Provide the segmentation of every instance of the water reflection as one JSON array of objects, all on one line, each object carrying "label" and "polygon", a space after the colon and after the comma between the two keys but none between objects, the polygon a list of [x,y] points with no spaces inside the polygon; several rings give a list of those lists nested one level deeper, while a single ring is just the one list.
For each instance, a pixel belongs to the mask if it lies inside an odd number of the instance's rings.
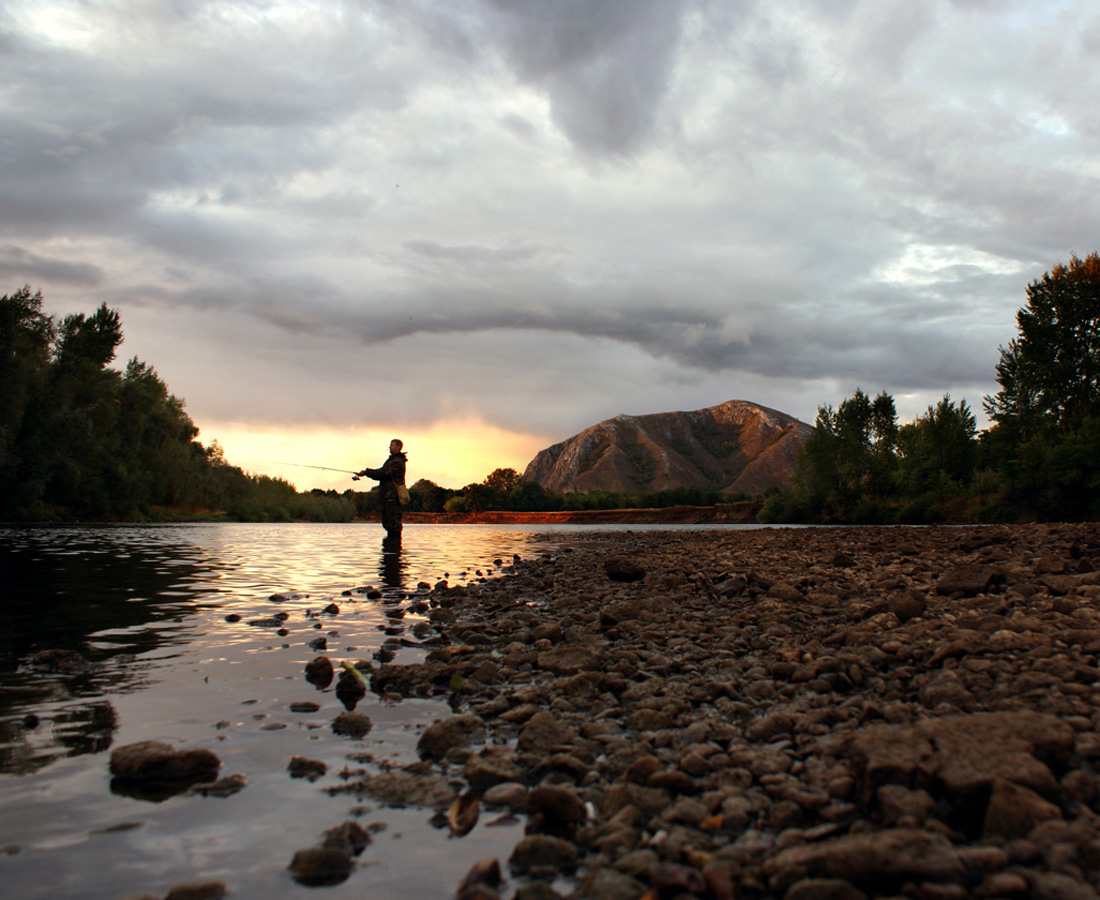
[{"label": "water reflection", "polygon": [[[175,658],[221,656],[232,666],[255,667],[255,656],[282,647],[328,645],[330,653],[349,628],[360,631],[365,648],[347,658],[393,659],[408,641],[406,626],[426,625],[421,607],[400,608],[422,580],[433,584],[444,572],[465,570],[521,548],[533,535],[512,530],[410,528],[374,543],[376,533],[353,525],[186,525],[166,526],[84,526],[0,527],[0,561],[5,590],[0,603],[7,627],[0,629],[0,773],[28,773],[60,758],[100,752],[112,744],[116,718],[111,697],[161,685]],[[36,655],[49,649],[77,653],[90,664],[86,671],[42,671],[32,663]],[[310,613],[332,598],[341,600],[342,611],[332,619]],[[272,615],[271,600],[276,594],[290,599],[280,603],[279,621]],[[381,594],[382,604],[365,603],[357,613],[355,604]],[[28,715],[38,716],[40,725],[32,730],[23,723]],[[379,578],[378,592],[358,587]],[[363,555],[365,537],[374,548]],[[305,623],[317,630],[300,635]],[[217,626],[208,621],[216,610]]]},{"label": "water reflection", "polygon": [[380,577],[384,585],[392,591],[401,591],[404,587],[405,567],[402,556],[402,536],[401,531],[392,532],[382,539]]},{"label": "water reflection", "polygon": [[67,702],[56,705],[43,717],[33,713],[0,719],[0,771],[26,775],[62,757],[97,753],[105,750],[111,745],[118,722],[114,706],[104,698],[82,702]]},{"label": "water reflection", "polygon": [[[5,572],[2,606],[7,628],[0,629],[0,672],[14,671],[20,659],[39,649],[77,650],[93,660],[101,660],[121,652],[132,653],[151,650],[171,636],[144,630],[146,623],[190,609],[190,603],[201,595],[195,583],[216,578],[221,564],[215,555],[150,534],[151,529],[117,529],[48,528],[0,529],[0,571]],[[90,648],[86,641],[92,634],[110,629],[111,634]]]}]

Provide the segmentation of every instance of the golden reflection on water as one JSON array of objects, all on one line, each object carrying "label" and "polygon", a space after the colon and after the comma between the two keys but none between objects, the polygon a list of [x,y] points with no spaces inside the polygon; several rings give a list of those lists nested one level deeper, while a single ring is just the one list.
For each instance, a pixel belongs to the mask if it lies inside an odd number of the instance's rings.
[{"label": "golden reflection on water", "polygon": [[[430,809],[395,810],[329,796],[320,789],[336,782],[349,753],[370,754],[382,765],[412,763],[419,728],[451,711],[439,700],[383,704],[370,692],[356,707],[376,723],[364,740],[352,742],[333,734],[328,724],[344,708],[330,687],[320,691],[303,678],[304,664],[320,652],[338,661],[370,660],[385,647],[399,663],[419,660],[416,625],[426,620],[408,606],[443,577],[456,584],[498,572],[519,555],[533,554],[535,534],[495,527],[406,527],[400,548],[384,545],[378,526],[350,525],[193,525],[158,527],[0,529],[0,548],[25,564],[5,609],[14,625],[0,651],[0,846],[11,850],[2,860],[4,883],[21,898],[84,898],[165,892],[176,883],[208,879],[224,880],[237,898],[308,895],[287,877],[286,866],[295,851],[315,844],[319,832],[342,822],[358,804],[362,823],[385,826],[384,839],[367,852],[348,883],[324,890],[328,898],[449,896],[471,862],[484,856],[507,856],[523,829],[479,827],[457,842],[429,825]],[[110,747],[150,739],[213,750],[223,760],[222,774],[242,773],[249,786],[227,799],[179,795],[156,803],[110,793],[106,765]],[[27,665],[33,651],[56,647],[80,650],[95,666],[79,676],[32,672]],[[314,786],[287,777],[286,761],[297,754],[325,761],[331,774]],[[305,700],[320,705],[314,713],[293,712],[290,705]]]}]

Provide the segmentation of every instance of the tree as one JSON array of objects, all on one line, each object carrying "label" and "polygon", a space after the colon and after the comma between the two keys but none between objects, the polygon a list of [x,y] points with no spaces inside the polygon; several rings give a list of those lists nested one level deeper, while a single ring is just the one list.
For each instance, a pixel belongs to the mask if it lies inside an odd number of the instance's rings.
[{"label": "tree", "polygon": [[[483,483],[470,483],[463,488],[461,494],[465,502],[466,509],[462,511],[477,512],[492,508],[497,498],[495,492]],[[452,505],[449,500],[446,506],[448,510],[452,509]]]},{"label": "tree", "polygon": [[1068,265],[1060,264],[1027,287],[1027,305],[1017,312],[1018,337],[1001,349],[995,375],[1001,390],[984,400],[984,408],[995,424],[983,437],[982,446],[1004,478],[1010,499],[1046,517],[1076,517],[1100,512],[1100,255],[1094,252],[1083,260],[1072,255]]},{"label": "tree", "polygon": [[812,507],[819,510],[827,506],[842,508],[851,506],[864,496],[888,493],[895,458],[894,453],[898,432],[894,400],[889,394],[882,392],[873,401],[858,388],[853,396],[843,401],[835,411],[828,405],[819,408],[814,433],[807,441],[800,456],[797,480],[799,488]]},{"label": "tree", "polygon": [[42,312],[42,296],[26,287],[0,298],[0,517],[7,519],[45,519],[68,516],[118,519],[158,515],[157,506],[175,510],[228,510],[242,518],[281,519],[293,517],[337,521],[352,515],[351,497],[298,495],[288,482],[248,475],[227,463],[217,442],[205,449],[196,439],[199,431],[187,414],[183,400],[172,395],[153,368],[134,357],[122,373],[109,368],[123,337],[119,312],[102,305],[90,316],[76,314],[65,317],[59,326]]},{"label": "tree", "polygon": [[443,488],[428,479],[420,479],[409,487],[411,502],[408,511],[437,512],[443,512],[445,504],[453,492]]},{"label": "tree", "polygon": [[547,511],[559,508],[560,500],[556,494],[538,483],[520,480],[511,490],[507,496],[506,507],[511,510],[520,511]]},{"label": "tree", "polygon": [[483,484],[503,497],[521,482],[522,476],[513,468],[497,468],[486,477]]},{"label": "tree", "polygon": [[931,490],[942,491],[953,484],[957,488],[967,484],[972,480],[980,455],[975,418],[964,400],[955,405],[946,393],[935,407],[929,406],[926,413],[911,423],[900,428],[897,442],[899,454],[898,479],[903,493],[908,496],[918,496]]},{"label": "tree", "polygon": [[1022,441],[1040,433],[1071,432],[1080,427],[1086,418],[1100,418],[1100,255],[1094,252],[1083,260],[1072,255],[1068,265],[1059,265],[1027,287],[1027,305],[1017,312],[1018,337],[1001,349],[995,373],[1002,390],[984,399],[984,408],[995,423]]}]

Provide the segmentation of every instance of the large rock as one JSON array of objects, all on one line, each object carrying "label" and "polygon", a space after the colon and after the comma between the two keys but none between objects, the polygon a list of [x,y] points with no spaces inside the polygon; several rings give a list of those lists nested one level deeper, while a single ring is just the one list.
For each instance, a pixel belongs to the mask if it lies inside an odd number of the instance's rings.
[{"label": "large rock", "polygon": [[551,714],[539,711],[529,719],[520,732],[517,743],[518,749],[524,752],[535,753],[546,753],[555,747],[569,744],[577,740],[577,733]]},{"label": "large rock", "polygon": [[994,783],[989,803],[985,813],[984,836],[994,838],[1025,838],[1035,826],[1045,821],[1062,818],[1062,810],[1056,805],[1046,800],[1035,792],[1018,784],[998,779]]},{"label": "large rock", "polygon": [[936,589],[939,594],[944,595],[959,593],[966,595],[975,595],[985,592],[993,585],[1003,579],[1004,573],[999,569],[994,567],[975,564],[965,564],[960,566],[953,567],[942,574],[936,584]]},{"label": "large rock", "polygon": [[538,667],[558,675],[574,675],[587,671],[595,671],[601,669],[599,656],[586,648],[573,646],[561,646],[539,653],[537,659]]},{"label": "large rock", "polygon": [[963,882],[969,873],[949,839],[940,834],[915,829],[891,829],[882,831],[854,834],[784,850],[767,861],[766,871],[781,878],[788,872],[805,872],[815,878],[821,877],[841,879],[865,887],[889,889],[910,881]]},{"label": "large rock", "polygon": [[488,754],[472,754],[465,762],[463,775],[474,794],[483,794],[495,785],[513,782],[522,782],[526,779],[523,770],[512,760],[505,757]]},{"label": "large rock", "polygon": [[134,781],[175,782],[194,782],[214,779],[221,763],[214,753],[205,749],[176,750],[169,744],[158,741],[143,741],[119,747],[112,751],[110,758],[110,772],[115,778]]},{"label": "large rock", "polygon": [[1053,715],[1024,711],[954,716],[925,720],[913,725],[881,725],[866,729],[854,738],[849,750],[863,803],[871,804],[881,785],[896,785],[948,796],[962,820],[956,824],[972,829],[980,828],[996,781],[1022,786],[1055,802],[1060,797],[1060,786],[1049,766],[1066,767],[1076,746],[1073,728]]}]

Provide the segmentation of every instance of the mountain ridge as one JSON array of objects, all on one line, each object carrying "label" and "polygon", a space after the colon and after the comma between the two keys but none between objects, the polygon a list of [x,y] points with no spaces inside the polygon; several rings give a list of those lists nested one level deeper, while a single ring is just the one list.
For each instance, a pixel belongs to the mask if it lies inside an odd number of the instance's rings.
[{"label": "mountain ridge", "polygon": [[636,415],[621,414],[598,423],[538,453],[525,469],[524,478],[559,493],[607,490],[622,492],[655,491],[692,487],[729,493],[760,494],[772,487],[788,488],[795,470],[799,451],[813,431],[812,427],[785,413],[744,400],[733,400],[705,409]]}]

